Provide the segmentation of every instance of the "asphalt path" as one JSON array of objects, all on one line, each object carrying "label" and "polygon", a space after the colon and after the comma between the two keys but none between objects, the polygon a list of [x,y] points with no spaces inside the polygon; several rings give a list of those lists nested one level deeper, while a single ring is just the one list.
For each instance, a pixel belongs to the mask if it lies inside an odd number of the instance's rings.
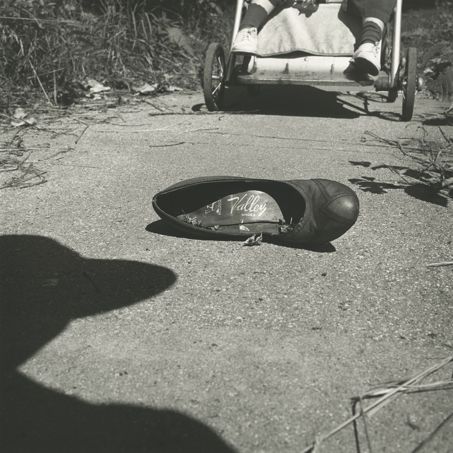
[{"label": "asphalt path", "polygon": [[[452,199],[444,192],[428,192],[416,161],[403,156],[388,140],[424,138],[434,146],[453,136],[453,127],[439,124],[440,103],[419,98],[414,122],[399,122],[400,101],[390,105],[377,95],[367,99],[286,88],[254,94],[230,93],[230,111],[207,113],[200,93],[172,94],[109,108],[76,108],[64,114],[51,112],[38,118],[39,129],[23,130],[23,155],[43,176],[28,180],[32,188],[2,188],[0,249],[6,290],[2,298],[3,424],[5,452],[299,452],[351,416],[351,399],[378,385],[411,377],[453,354],[453,266],[426,267],[431,263],[453,260],[453,228]],[[182,179],[207,175],[233,175],[275,179],[329,178],[354,188],[362,205],[359,219],[351,230],[321,251],[266,244],[246,248],[239,242],[190,239],[177,234],[160,221],[150,205],[153,194]],[[318,445],[321,452],[453,452],[453,389],[401,395],[358,425],[359,451],[352,425]],[[423,382],[445,381],[452,377],[452,363]],[[11,174],[2,173],[2,182],[11,184]]]}]

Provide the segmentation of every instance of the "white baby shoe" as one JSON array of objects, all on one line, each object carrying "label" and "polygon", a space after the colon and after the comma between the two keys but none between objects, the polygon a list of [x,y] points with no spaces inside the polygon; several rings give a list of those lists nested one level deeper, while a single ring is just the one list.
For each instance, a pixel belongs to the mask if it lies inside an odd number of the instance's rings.
[{"label": "white baby shoe", "polygon": [[240,30],[237,34],[232,47],[232,52],[239,53],[243,53],[252,54],[256,53],[257,49],[258,40],[257,35],[257,28],[253,27],[248,27]]},{"label": "white baby shoe", "polygon": [[353,56],[354,62],[358,70],[361,72],[375,76],[379,73],[381,66],[381,42],[373,43],[367,42],[360,45],[356,51]]}]

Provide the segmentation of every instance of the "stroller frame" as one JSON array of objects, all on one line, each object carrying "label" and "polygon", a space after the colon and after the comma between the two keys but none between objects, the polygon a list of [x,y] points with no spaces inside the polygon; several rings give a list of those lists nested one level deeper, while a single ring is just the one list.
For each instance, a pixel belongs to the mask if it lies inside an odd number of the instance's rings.
[{"label": "stroller frame", "polygon": [[[238,32],[245,6],[246,0],[236,0],[236,4],[233,29],[230,47],[227,58],[222,47],[219,43],[211,43],[207,50],[203,78],[203,90],[207,107],[209,111],[221,110],[223,105],[226,87],[242,85],[250,86],[271,85],[305,85],[338,91],[369,91],[388,92],[387,100],[393,103],[401,90],[403,98],[401,119],[406,122],[412,119],[415,101],[415,93],[418,87],[417,70],[417,53],[415,48],[411,47],[403,54],[401,47],[402,6],[404,0],[397,0],[391,23],[392,33],[387,35],[383,42],[383,54],[389,59],[375,80],[364,85],[363,81],[350,80],[345,77],[340,80],[325,80],[321,77],[311,78],[304,77],[299,74],[287,74],[283,77],[272,77],[266,78],[259,74],[247,74],[245,69],[250,61],[250,56],[244,56],[242,64],[237,65],[238,57],[242,56],[231,51],[232,46]],[[320,0],[319,3],[342,3],[346,0]],[[339,57],[320,56],[318,60],[332,60]]]}]

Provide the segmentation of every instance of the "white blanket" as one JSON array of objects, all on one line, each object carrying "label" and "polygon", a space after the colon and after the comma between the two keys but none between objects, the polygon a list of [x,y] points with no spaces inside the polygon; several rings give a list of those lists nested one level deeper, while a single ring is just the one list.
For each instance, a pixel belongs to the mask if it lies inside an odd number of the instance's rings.
[{"label": "white blanket", "polygon": [[343,56],[349,56],[353,54],[358,35],[360,31],[360,22],[354,17],[349,16],[343,9],[340,4],[320,4],[318,10],[309,17],[299,13],[296,8],[284,8],[268,20],[259,33],[257,56],[267,57],[275,56],[297,52],[302,52],[314,55]]}]

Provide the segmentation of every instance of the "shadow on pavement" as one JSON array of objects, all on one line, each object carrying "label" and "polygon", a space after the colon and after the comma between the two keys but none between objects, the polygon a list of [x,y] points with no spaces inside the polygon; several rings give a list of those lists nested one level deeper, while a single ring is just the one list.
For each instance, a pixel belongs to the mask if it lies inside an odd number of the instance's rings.
[{"label": "shadow on pavement", "polygon": [[453,126],[453,116],[442,115],[444,116],[439,115],[439,116],[435,118],[431,118],[423,120],[423,125],[434,126]]},{"label": "shadow on pavement", "polygon": [[[232,87],[225,94],[225,104],[224,111],[233,114],[252,114],[319,117],[334,118],[358,118],[362,113],[344,107],[338,99],[337,93],[329,92],[310,87],[298,86],[269,86],[255,87],[257,86],[248,88],[244,87]],[[194,105],[191,110],[196,111],[200,108],[200,105]]]},{"label": "shadow on pavement", "polygon": [[397,122],[401,122],[401,113],[390,110],[391,111],[385,111],[381,110],[375,111],[370,110],[371,103],[378,104],[383,104],[391,106],[394,102],[389,102],[388,95],[380,92],[365,92],[361,93],[356,93],[355,98],[362,100],[364,104],[363,110],[366,115],[375,117],[389,121]]},{"label": "shadow on pavement", "polygon": [[[417,170],[406,166],[388,165],[387,164],[372,166],[371,162],[365,161],[349,161],[351,165],[360,167],[369,168],[374,171],[381,169],[387,169],[401,177],[401,183],[397,184],[378,180],[374,177],[366,176],[362,176],[359,178],[350,178],[349,181],[353,184],[359,187],[362,191],[377,194],[384,194],[393,189],[403,190],[408,195],[419,200],[444,207],[448,206],[449,202],[453,197],[453,189],[447,190],[433,183],[432,177],[429,173],[422,170]],[[452,177],[453,174],[449,175],[447,173],[446,177]],[[410,181],[405,178],[411,178]]]},{"label": "shadow on pavement", "polygon": [[[232,239],[216,238],[206,237],[194,234],[192,235],[174,228],[169,224],[161,220],[157,220],[146,226],[146,231],[161,235],[181,238],[214,241],[229,241],[227,242],[235,241],[237,242],[245,240],[242,238]],[[300,249],[318,252],[321,253],[331,253],[336,251],[335,247],[331,243],[315,246],[311,246],[307,245],[303,246],[294,246],[286,244],[281,244],[276,241],[266,241],[283,247],[296,249]]]},{"label": "shadow on pavement", "polygon": [[[401,114],[393,111],[370,111],[371,102],[377,104],[387,104],[387,95],[375,92],[368,92],[352,94],[348,94],[323,90],[308,86],[265,86],[231,87],[226,91],[224,99],[224,112],[231,114],[239,114],[272,115],[314,117],[353,119],[362,116],[372,116],[391,121],[401,121]],[[192,107],[192,111],[199,112],[205,104],[197,104]],[[346,97],[350,98],[354,102],[348,101]]]},{"label": "shadow on pavement", "polygon": [[24,375],[16,369],[47,343],[63,331],[72,319],[102,313],[133,304],[156,295],[174,284],[176,276],[171,270],[159,266],[129,261],[88,259],[51,239],[39,236],[12,235],[0,237],[0,272],[2,285],[0,323],[0,425],[2,452],[89,452],[193,452],[206,451],[230,453],[234,452],[213,430],[189,416],[174,411],[120,404],[92,404],[47,388]]}]

